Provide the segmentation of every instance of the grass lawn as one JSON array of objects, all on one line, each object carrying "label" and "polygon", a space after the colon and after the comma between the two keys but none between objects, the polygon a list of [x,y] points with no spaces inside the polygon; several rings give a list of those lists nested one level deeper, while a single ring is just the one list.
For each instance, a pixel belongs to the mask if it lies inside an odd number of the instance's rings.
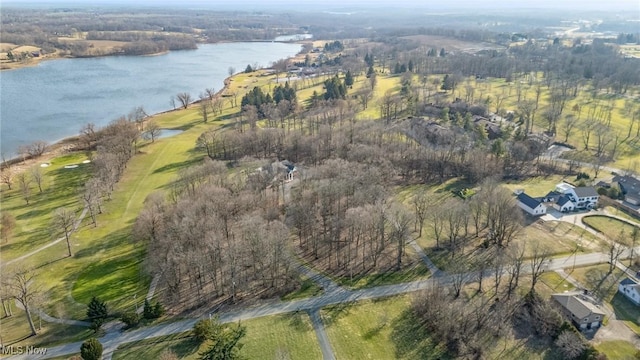
[{"label": "grass lawn", "polygon": [[[530,178],[520,181],[508,181],[502,184],[503,186],[512,191],[520,189],[524,189],[527,194],[533,197],[543,196],[554,190],[557,184],[568,178],[561,175],[552,175],[545,177],[541,176]],[[570,181],[574,179],[574,177],[570,177]]]},{"label": "grass lawn", "polygon": [[35,337],[24,338],[30,334],[30,330],[25,313],[21,310],[13,307],[13,316],[0,319],[0,334],[4,345],[16,344],[16,345],[41,347],[46,346],[53,346],[67,342],[80,341],[88,338],[94,335],[93,331],[85,327],[74,326],[50,323],[40,320],[36,313],[32,314],[33,321],[38,333]]},{"label": "grass lawn", "polygon": [[323,291],[322,288],[310,279],[306,279],[301,282],[300,288],[293,292],[287,294],[281,297],[281,300],[286,301],[290,301],[298,299],[306,298],[320,295]]},{"label": "grass lawn", "polygon": [[198,352],[204,350],[206,347],[199,344],[193,340],[190,332],[181,333],[144,340],[130,343],[119,346],[113,354],[112,360],[124,360],[128,359],[147,360],[158,359],[163,352],[168,351],[172,352],[181,359],[190,359],[194,360],[198,358]]},{"label": "grass lawn", "polygon": [[431,359],[446,358],[444,350],[434,344],[427,338],[421,338],[422,333],[416,333],[417,329],[416,322],[409,319],[406,311],[410,304],[410,296],[400,296],[382,300],[362,302],[355,305],[348,305],[328,307],[322,310],[322,315],[332,347],[337,359]]},{"label": "grass lawn", "polygon": [[617,219],[599,215],[594,215],[592,216],[587,216],[582,219],[583,223],[604,234],[608,238],[627,246],[631,245],[632,241],[630,237],[634,229],[634,226],[630,224]]},{"label": "grass lawn", "polygon": [[564,270],[588,289],[595,292],[606,302],[610,302],[616,293],[617,292],[618,284],[625,276],[621,271],[615,268],[611,274],[607,275],[609,268],[609,264],[601,264],[597,265],[582,267],[577,267],[572,272],[570,268]]},{"label": "grass lawn", "polygon": [[422,262],[415,260],[409,265],[404,267],[399,271],[394,271],[392,268],[387,271],[373,273],[355,277],[351,279],[344,277],[339,278],[335,280],[341,285],[353,289],[359,289],[391,284],[401,283],[425,279],[429,277],[430,275],[428,268]]},{"label": "grass lawn", "polygon": [[625,322],[636,334],[640,335],[640,309],[623,295],[617,292],[610,301],[611,305],[615,312],[617,319],[625,321]]},{"label": "grass lawn", "polygon": [[605,354],[609,359],[624,360],[630,360],[637,359],[636,354],[639,351],[633,345],[628,342],[624,341],[608,341],[595,345],[595,348],[599,351]]},{"label": "grass lawn", "polygon": [[551,294],[574,290],[575,288],[571,283],[567,281],[561,276],[555,272],[550,271],[542,274],[541,278],[537,284],[536,291],[540,293],[544,297],[549,297]]},{"label": "grass lawn", "polygon": [[[241,324],[247,328],[246,336],[240,341],[244,345],[240,353],[249,359],[256,360],[279,358],[278,355],[291,360],[321,359],[322,357],[310,320],[307,314],[303,312],[291,314],[272,316],[244,321]],[[114,354],[113,359],[156,360],[164,350],[171,350],[182,359],[198,359],[198,353],[207,348],[207,344],[200,345],[194,342],[188,332],[168,336],[149,339],[120,346]]]}]

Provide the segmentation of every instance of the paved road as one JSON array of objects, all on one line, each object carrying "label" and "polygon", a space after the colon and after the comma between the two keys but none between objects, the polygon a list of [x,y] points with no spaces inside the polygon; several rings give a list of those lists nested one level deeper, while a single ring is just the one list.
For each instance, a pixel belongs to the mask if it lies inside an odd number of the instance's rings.
[{"label": "paved road", "polygon": [[[444,284],[450,284],[452,276],[442,276],[423,280],[406,283],[382,286],[358,290],[344,290],[330,292],[316,297],[273,304],[264,304],[238,311],[219,313],[220,321],[225,323],[299,311],[309,311],[331,305],[361,301],[414,292],[429,288],[437,283]],[[113,352],[119,345],[144,339],[184,332],[191,330],[197,319],[186,319],[167,324],[163,324],[126,332],[112,332],[99,339],[105,348],[104,353]],[[554,259],[547,264],[546,268],[550,271],[570,267],[575,263],[575,267],[607,262],[608,258],[607,254],[595,253],[578,255]],[[41,359],[78,353],[81,341],[60,346],[49,348],[46,354],[28,357],[24,355],[11,357],[10,359]],[[530,268],[526,264],[523,268],[523,273],[529,272]],[[487,278],[493,275],[486,273]]]},{"label": "paved road", "polygon": [[323,356],[323,360],[335,360],[335,357],[329,341],[328,336],[326,332],[320,316],[320,310],[318,308],[307,311],[311,319]]}]

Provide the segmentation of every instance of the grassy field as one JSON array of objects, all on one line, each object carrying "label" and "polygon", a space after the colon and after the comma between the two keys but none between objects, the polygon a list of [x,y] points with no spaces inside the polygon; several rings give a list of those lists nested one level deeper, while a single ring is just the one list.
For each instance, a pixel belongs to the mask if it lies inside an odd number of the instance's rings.
[{"label": "grassy field", "polygon": [[634,226],[628,223],[612,218],[605,216],[596,215],[592,216],[587,216],[582,219],[582,222],[600,232],[608,238],[627,246],[631,246],[632,242],[631,235],[634,229]]},{"label": "grassy field", "polygon": [[425,334],[415,332],[419,326],[412,325],[405,313],[409,306],[410,296],[402,296],[376,301],[365,302],[354,305],[335,306],[323,309],[322,314],[326,329],[337,359],[436,359],[445,357],[445,351],[434,344],[427,338],[422,340],[420,336]]},{"label": "grassy field", "polygon": [[[296,314],[279,315],[250,320],[241,323],[247,328],[247,333],[241,342],[243,346],[241,352],[246,358],[253,360],[284,358],[294,360],[321,359],[322,357],[309,317],[306,313],[294,313]],[[194,342],[188,333],[183,333],[158,338],[145,340],[124,345],[118,348],[113,357],[114,360],[120,359],[155,360],[166,350],[172,351],[182,359],[198,359],[198,353],[206,349],[207,344],[200,345]]]},{"label": "grassy field", "polygon": [[[351,279],[344,277],[335,280],[341,285],[353,289],[359,289],[404,282],[426,279],[430,276],[429,270],[421,261],[413,260],[409,266],[405,266],[399,272],[392,269],[371,274],[355,277]],[[409,252],[410,248],[407,248],[407,252]]]},{"label": "grassy field", "polygon": [[571,283],[555,272],[546,272],[541,275],[538,285],[537,283],[536,291],[544,297],[550,297],[551,294],[574,290],[575,288]]},{"label": "grassy field", "polygon": [[625,341],[608,341],[595,345],[595,348],[599,351],[607,355],[608,359],[625,360],[630,360],[639,359],[636,355],[639,351],[633,345]]}]

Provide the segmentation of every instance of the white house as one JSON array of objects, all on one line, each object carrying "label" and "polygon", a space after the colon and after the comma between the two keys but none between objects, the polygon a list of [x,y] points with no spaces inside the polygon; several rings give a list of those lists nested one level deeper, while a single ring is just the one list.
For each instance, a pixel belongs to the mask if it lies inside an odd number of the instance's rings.
[{"label": "white house", "polygon": [[577,209],[591,209],[596,207],[598,202],[599,196],[597,192],[594,187],[575,187],[569,184],[565,183],[561,183],[556,186],[556,191],[561,193],[568,197]]},{"label": "white house", "polygon": [[575,204],[565,195],[561,195],[558,199],[553,205],[554,208],[561,212],[566,212],[573,211],[575,208]]},{"label": "white house", "polygon": [[531,197],[525,193],[520,193],[517,197],[518,206],[529,214],[534,216],[538,216],[546,214],[546,206],[544,206],[542,202],[536,199]]},{"label": "white house", "polygon": [[640,305],[640,284],[637,283],[629,278],[626,278],[619,283],[618,291],[622,294],[628,299],[636,305]]}]

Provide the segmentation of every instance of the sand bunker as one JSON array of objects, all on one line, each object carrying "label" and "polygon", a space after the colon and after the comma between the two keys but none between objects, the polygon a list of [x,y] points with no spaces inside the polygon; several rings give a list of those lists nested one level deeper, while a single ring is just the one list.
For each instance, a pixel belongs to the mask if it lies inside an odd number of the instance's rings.
[{"label": "sand bunker", "polygon": [[80,165],[74,164],[70,164],[72,165],[67,165],[63,167],[66,169],[71,169],[76,168]]}]

